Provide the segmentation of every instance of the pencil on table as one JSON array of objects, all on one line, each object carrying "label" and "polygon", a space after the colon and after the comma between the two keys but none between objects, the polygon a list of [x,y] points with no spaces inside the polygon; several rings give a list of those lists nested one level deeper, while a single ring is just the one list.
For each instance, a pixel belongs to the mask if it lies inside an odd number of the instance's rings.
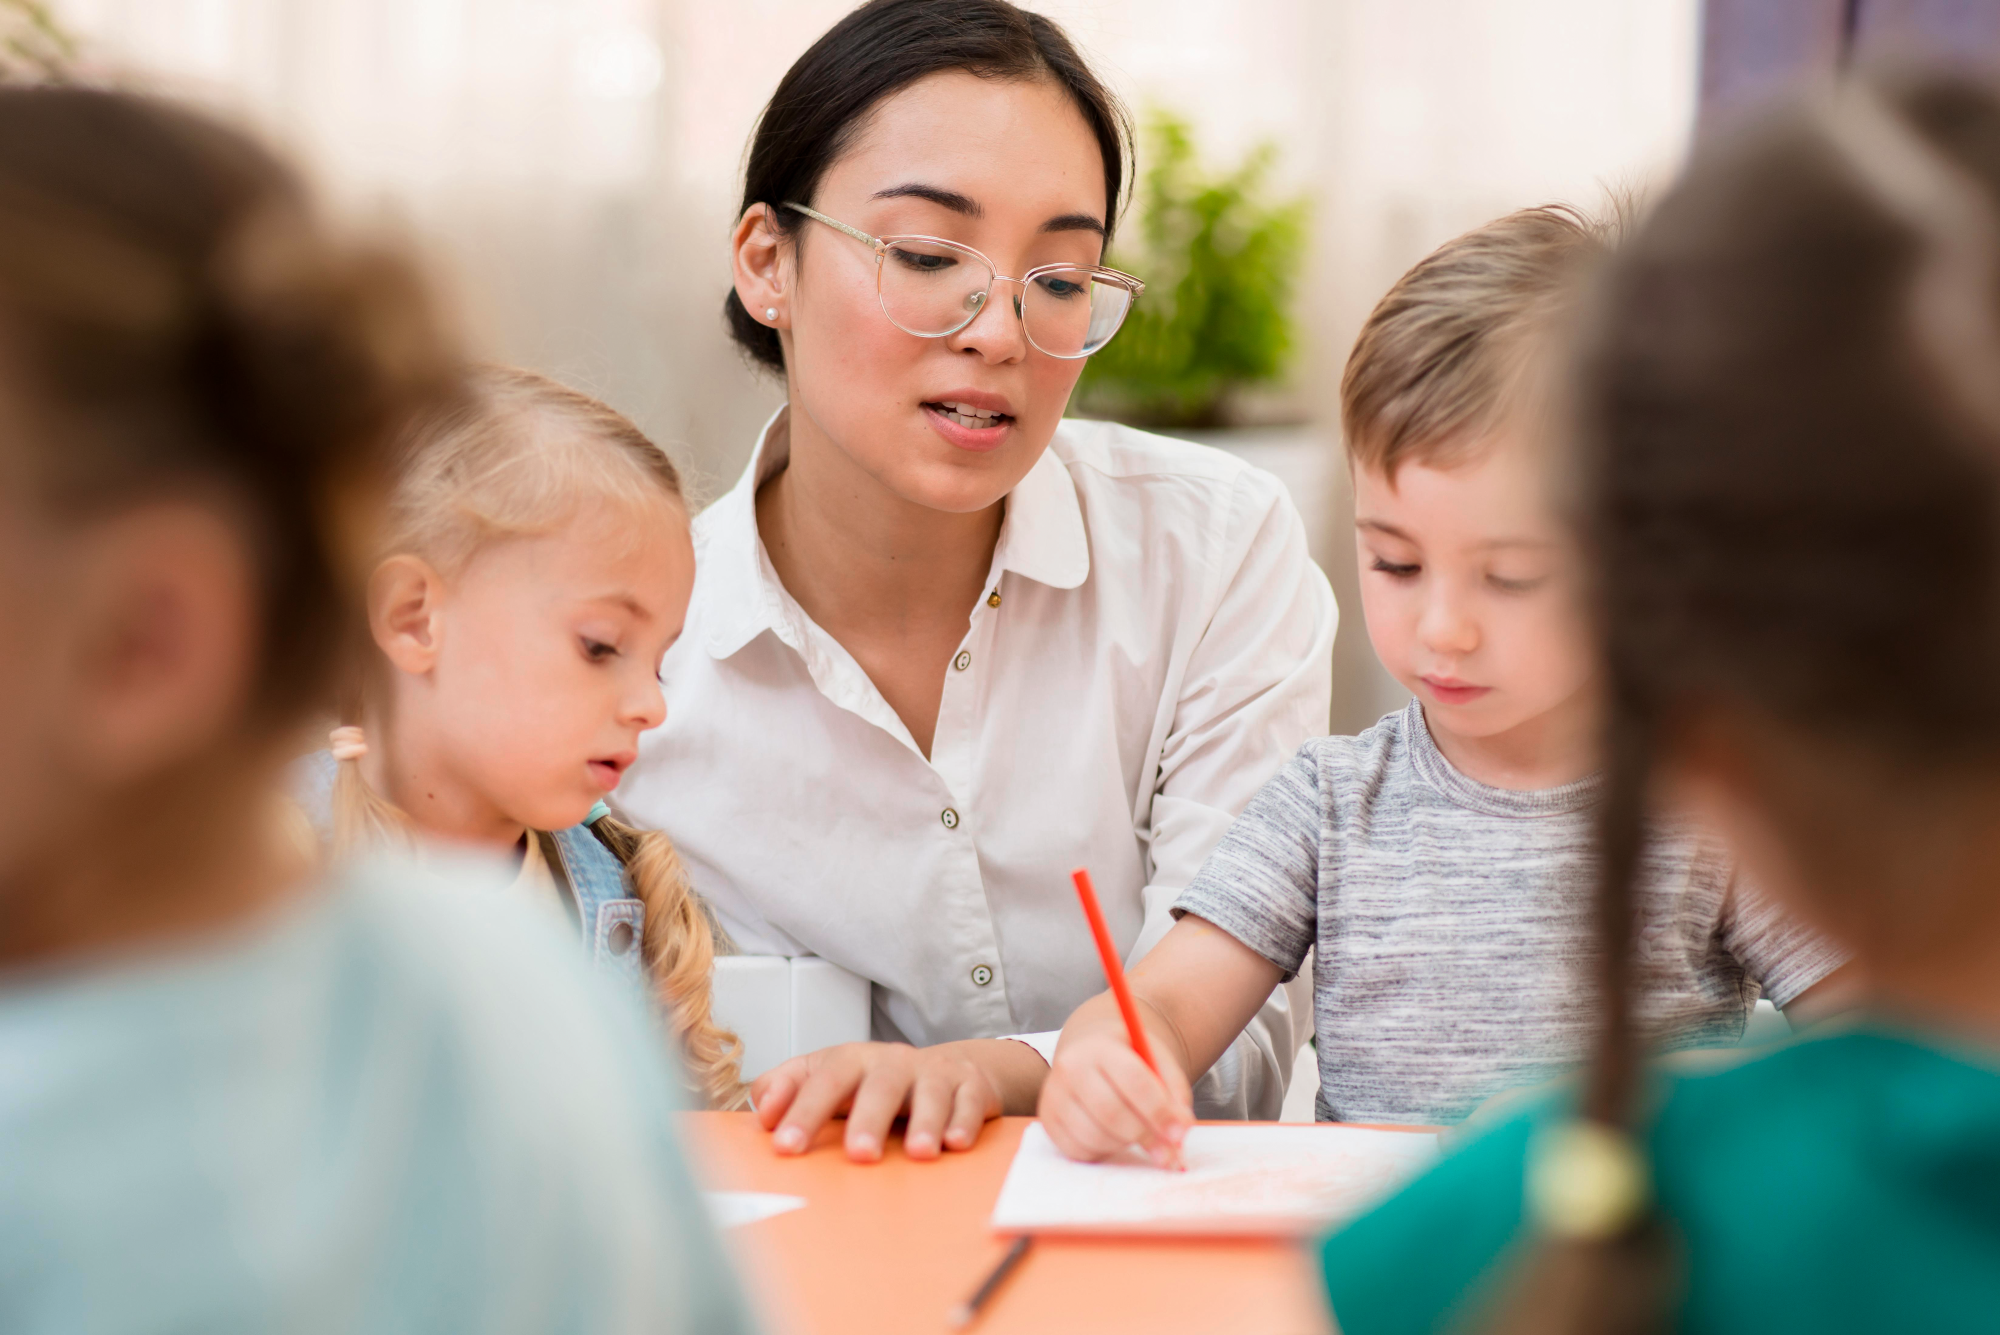
[{"label": "pencil on table", "polygon": [[1032,1234],[1021,1234],[971,1297],[953,1309],[947,1320],[953,1329],[961,1329],[971,1324],[977,1317],[986,1303],[1023,1259],[1032,1241]]}]

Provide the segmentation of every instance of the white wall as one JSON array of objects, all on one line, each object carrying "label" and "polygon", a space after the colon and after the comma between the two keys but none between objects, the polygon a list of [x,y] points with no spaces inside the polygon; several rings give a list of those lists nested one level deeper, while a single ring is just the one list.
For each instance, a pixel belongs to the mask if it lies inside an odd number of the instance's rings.
[{"label": "white wall", "polygon": [[[787,65],[849,5],[837,0],[57,0],[56,11],[86,37],[100,63],[145,70],[249,113],[311,158],[342,198],[403,217],[454,275],[471,323],[494,355],[548,369],[608,398],[683,453],[714,489],[732,478],[778,392],[745,369],[723,336],[719,312],[741,152],[757,111]],[[1354,331],[1388,282],[1433,245],[1504,210],[1553,199],[1595,204],[1604,185],[1641,185],[1673,165],[1692,126],[1697,0],[1044,0],[1134,105],[1157,100],[1192,115],[1209,150],[1226,156],[1268,136],[1283,146],[1282,178],[1317,198],[1298,397],[1330,433],[1338,374]],[[1399,696],[1372,662],[1353,597],[1352,553],[1338,543],[1328,562],[1351,615],[1339,651],[1338,726],[1361,726]]]}]

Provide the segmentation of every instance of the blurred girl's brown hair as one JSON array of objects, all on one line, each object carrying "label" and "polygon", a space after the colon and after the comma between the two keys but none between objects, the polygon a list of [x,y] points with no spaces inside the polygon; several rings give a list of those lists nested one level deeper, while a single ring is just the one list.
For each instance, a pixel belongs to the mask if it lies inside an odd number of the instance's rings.
[{"label": "blurred girl's brown hair", "polygon": [[[1578,416],[1608,684],[1608,795],[1601,814],[1601,911],[1605,1030],[1582,1096],[1581,1117],[1644,1142],[1645,1098],[1627,986],[1632,966],[1632,884],[1650,785],[1685,728],[1718,718],[1752,720],[1802,744],[1887,810],[1939,797],[1966,775],[2000,772],[2000,698],[1982,684],[2000,679],[2000,93],[1968,76],[1902,74],[1857,77],[1834,95],[1792,105],[1699,154],[1687,177],[1613,262],[1594,320],[1582,333]],[[1594,1234],[1546,1228],[1491,1328],[1552,1333],[1651,1330],[1666,1324],[1674,1295],[1672,1239],[1643,1209]],[[1881,904],[1824,904],[1835,918],[1920,943],[1974,911],[1884,886]],[[1785,834],[1803,846],[1844,835],[1800,801]]]},{"label": "blurred girl's brown hair", "polygon": [[385,448],[405,418],[448,384],[452,359],[413,271],[390,254],[346,243],[325,226],[292,173],[243,135],[196,113],[135,96],[63,86],[0,86],[0,404],[23,441],[32,477],[55,512],[76,518],[169,491],[210,493],[240,517],[253,544],[262,610],[253,727],[277,727],[320,705],[380,494]]}]

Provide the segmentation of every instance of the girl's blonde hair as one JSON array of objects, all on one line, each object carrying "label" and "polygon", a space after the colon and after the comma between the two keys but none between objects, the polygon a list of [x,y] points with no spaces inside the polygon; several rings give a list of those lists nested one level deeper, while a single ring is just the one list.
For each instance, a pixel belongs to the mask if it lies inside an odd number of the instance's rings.
[{"label": "girl's blonde hair", "polygon": [[[471,371],[463,395],[415,422],[402,443],[380,555],[418,555],[448,577],[459,572],[482,547],[497,540],[546,533],[564,524],[586,500],[604,499],[638,508],[656,505],[663,495],[685,505],[679,474],[669,457],[628,419],[598,401],[536,373],[490,365]],[[746,1102],[740,1071],[741,1042],[712,1019],[710,978],[718,934],[690,884],[672,843],[662,831],[639,831],[607,816],[592,826],[627,869],[634,896],[644,904],[643,962],[695,1083],[713,1108],[740,1107]],[[357,757],[339,762],[333,790],[333,853],[337,858],[360,848],[410,843],[410,818],[364,780]],[[360,725],[367,671],[355,671],[342,704],[342,723]]]}]

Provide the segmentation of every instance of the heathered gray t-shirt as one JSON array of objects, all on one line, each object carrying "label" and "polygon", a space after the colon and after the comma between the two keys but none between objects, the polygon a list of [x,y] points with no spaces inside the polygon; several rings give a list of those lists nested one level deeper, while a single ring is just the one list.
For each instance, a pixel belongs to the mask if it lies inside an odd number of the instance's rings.
[{"label": "heathered gray t-shirt", "polygon": [[[1598,779],[1537,791],[1498,790],[1465,777],[1439,753],[1415,701],[1358,736],[1310,741],[1255,797],[1174,905],[1227,931],[1293,976],[1313,947],[1321,1120],[1438,1124],[1460,1121],[1492,1094],[1548,1079],[1581,1061],[1596,1019],[1590,811]],[[1841,951],[1790,922],[1736,879],[1722,850],[1683,827],[1662,827],[1643,859],[1637,962],[1644,987],[1638,1016],[1665,1049],[1733,1045],[1761,992],[1781,1008],[1843,961]]]}]

